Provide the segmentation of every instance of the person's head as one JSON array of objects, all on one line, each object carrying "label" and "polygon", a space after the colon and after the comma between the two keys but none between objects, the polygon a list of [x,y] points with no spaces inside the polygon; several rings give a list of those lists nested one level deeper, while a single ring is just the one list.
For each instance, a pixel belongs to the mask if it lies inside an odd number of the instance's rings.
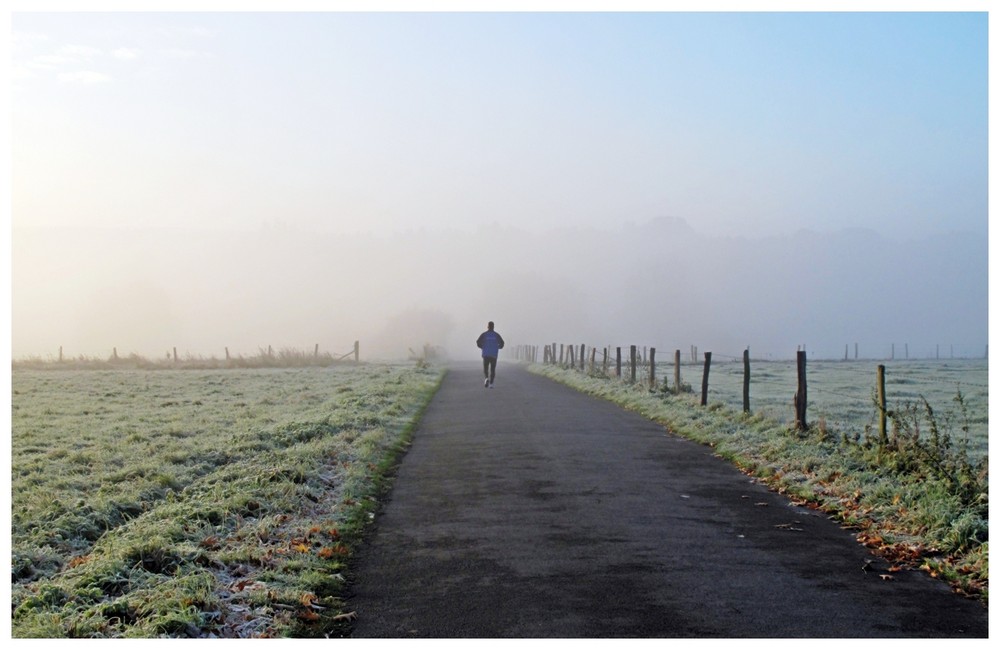
[{"label": "person's head", "polygon": [[492,331],[493,329],[494,331],[494,323],[493,321],[489,321],[488,324],[488,330]]}]

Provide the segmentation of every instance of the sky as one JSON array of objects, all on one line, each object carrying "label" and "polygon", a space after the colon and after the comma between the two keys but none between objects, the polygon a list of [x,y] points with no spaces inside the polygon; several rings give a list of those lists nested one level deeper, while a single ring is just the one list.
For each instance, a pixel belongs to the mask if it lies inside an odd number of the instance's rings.
[{"label": "sky", "polygon": [[[679,280],[667,257],[688,255],[683,283],[708,295],[672,327],[667,306],[642,315],[678,332],[663,344],[685,348],[698,333],[735,351],[752,340],[785,352],[806,341],[834,351],[859,337],[880,351],[890,342],[955,343],[971,353],[987,343],[988,199],[988,13],[671,12],[333,13],[299,12],[15,13],[10,16],[12,356],[51,356],[61,344],[72,354],[103,355],[114,345],[154,357],[175,345],[194,354],[219,354],[224,341],[249,354],[266,345],[345,347],[358,338],[379,339],[394,353],[425,337],[462,346],[499,310],[518,340],[537,344],[555,337],[654,337],[653,331],[614,323],[608,306],[578,306],[592,295],[582,281],[629,304],[641,304],[631,269],[644,268],[654,285]],[[721,308],[733,277],[754,285],[740,313]],[[896,285],[849,299],[854,288],[888,274]],[[885,292],[894,294],[896,319],[862,315],[883,312]],[[808,276],[812,284],[790,286],[779,274]],[[783,302],[774,295],[801,288],[800,300]],[[587,259],[565,254],[564,245],[589,250]],[[875,259],[858,257],[862,237]],[[764,258],[732,251],[772,251]],[[920,250],[933,261],[898,252]],[[796,270],[820,259],[826,267]]]},{"label": "sky", "polygon": [[13,15],[14,225],[101,226],[245,227],[278,220],[318,230],[396,232],[414,227],[448,228],[500,222],[523,227],[598,226],[665,215],[686,218],[706,233],[757,235],[844,225],[924,235],[948,229],[985,233],[987,200],[987,21],[985,15],[897,14],[281,14],[17,14]]}]

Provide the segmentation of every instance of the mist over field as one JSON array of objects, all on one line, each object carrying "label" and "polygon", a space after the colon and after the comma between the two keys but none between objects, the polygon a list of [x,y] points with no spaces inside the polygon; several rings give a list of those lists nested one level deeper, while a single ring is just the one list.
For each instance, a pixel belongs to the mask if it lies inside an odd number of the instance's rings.
[{"label": "mist over field", "polygon": [[666,11],[636,12],[419,12],[175,12],[17,12],[11,19],[11,98],[12,356],[45,358],[136,354],[160,359],[176,347],[179,356],[257,355],[262,349],[347,353],[360,340],[362,359],[405,357],[427,344],[444,346],[453,359],[477,356],[474,341],[491,319],[509,344],[639,345],[738,356],[748,345],[756,358],[792,358],[802,344],[813,357],[843,358],[845,344],[865,358],[903,357],[951,356],[983,356],[987,342],[988,210],[988,12],[758,12],[678,11],[674,1]]},{"label": "mist over field", "polygon": [[861,357],[888,357],[893,342],[899,359],[908,343],[910,357],[943,356],[982,356],[987,342],[988,246],[984,238],[958,232],[923,238],[887,238],[859,228],[825,233],[803,231],[757,239],[703,235],[680,218],[661,218],[604,229],[579,227],[533,231],[497,224],[460,230],[418,230],[396,234],[336,234],[273,224],[251,231],[156,229],[13,229],[13,358],[55,358],[61,345],[67,357],[139,354],[158,359],[176,347],[180,356],[254,355],[267,347],[345,353],[359,339],[363,358],[403,358],[427,344],[443,346],[452,359],[476,357],[475,339],[491,319],[510,345],[572,342],[593,345],[646,345],[688,351],[690,344],[719,355],[738,355],[748,345],[755,357],[789,358],[801,344],[815,357],[840,358],[858,342]]}]

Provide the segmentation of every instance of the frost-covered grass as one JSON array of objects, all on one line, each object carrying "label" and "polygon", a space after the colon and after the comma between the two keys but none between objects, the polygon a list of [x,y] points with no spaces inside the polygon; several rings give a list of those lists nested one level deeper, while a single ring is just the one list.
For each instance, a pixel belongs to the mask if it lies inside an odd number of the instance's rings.
[{"label": "frost-covered grass", "polygon": [[12,373],[11,510],[13,637],[314,636],[337,633],[346,620],[339,597],[350,555],[375,507],[385,476],[406,444],[410,428],[439,385],[443,370],[425,367],[367,364],[321,368],[201,370],[16,370]]},{"label": "frost-covered grass", "polygon": [[[954,398],[961,391],[967,408],[969,429],[968,448],[972,457],[985,458],[988,452],[988,362],[984,359],[943,360],[845,361],[807,361],[808,419],[843,432],[863,432],[866,427],[877,427],[873,395],[876,384],[876,369],[880,362],[886,366],[886,390],[887,408],[891,411],[900,411],[924,398],[943,416],[953,410]],[[795,418],[792,400],[797,384],[795,363],[786,361],[752,361],[751,366],[751,407],[753,411],[788,424]],[[714,361],[710,369],[709,401],[724,403],[734,409],[742,409],[743,364],[741,360],[724,360]],[[699,393],[703,366],[682,366],[682,381],[691,384]],[[658,375],[672,380],[673,362],[658,371]],[[957,428],[961,425],[957,421],[952,424]]]},{"label": "frost-covered grass", "polygon": [[922,421],[927,429],[937,421],[940,434],[933,445],[901,420],[888,447],[880,447],[869,438],[816,425],[804,433],[761,412],[746,415],[717,400],[700,407],[700,394],[684,393],[677,395],[635,384],[549,365],[533,365],[530,369],[582,391],[609,400],[659,422],[677,434],[714,447],[717,454],[798,501],[827,512],[858,531],[858,540],[898,565],[920,566],[931,574],[945,578],[958,588],[986,599],[988,592],[988,466],[986,458],[970,459],[959,446],[951,445],[937,419],[916,408],[905,413],[915,420]]}]

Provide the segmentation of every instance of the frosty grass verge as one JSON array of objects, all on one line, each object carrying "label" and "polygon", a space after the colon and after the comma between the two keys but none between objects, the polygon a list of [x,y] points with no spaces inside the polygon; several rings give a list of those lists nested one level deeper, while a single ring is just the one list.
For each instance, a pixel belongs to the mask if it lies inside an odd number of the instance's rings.
[{"label": "frosty grass verge", "polygon": [[444,370],[425,366],[365,364],[324,368],[202,370],[16,370],[12,374],[12,629],[14,637],[222,637],[321,636],[335,634],[350,621],[340,596],[352,550],[374,510],[387,473],[408,440],[409,431],[439,385]]}]

